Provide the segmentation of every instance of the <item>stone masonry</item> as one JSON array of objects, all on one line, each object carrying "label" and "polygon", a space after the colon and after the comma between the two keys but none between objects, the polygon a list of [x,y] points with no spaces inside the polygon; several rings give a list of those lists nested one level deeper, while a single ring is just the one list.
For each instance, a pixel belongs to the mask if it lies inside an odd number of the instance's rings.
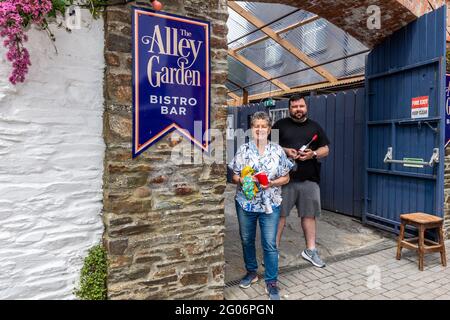
[{"label": "stone masonry", "polygon": [[447,239],[450,239],[450,151],[448,147],[445,150],[445,157],[444,186],[444,229],[445,235]]},{"label": "stone masonry", "polygon": [[[191,144],[174,136],[167,136],[135,159],[131,157],[132,111],[131,62],[131,18],[130,5],[107,6],[105,17],[105,87],[104,136],[106,147],[104,166],[104,243],[107,249],[109,262],[108,295],[109,299],[165,299],[169,298],[222,299],[224,283],[224,254],[223,250],[224,228],[224,191],[226,183],[226,164],[190,164],[176,165],[171,162],[171,150],[180,143]],[[198,0],[175,1],[164,1],[164,12],[174,13],[211,22],[211,128],[223,129],[226,121],[226,91],[225,82],[227,75],[227,4],[225,0],[202,1]]]}]

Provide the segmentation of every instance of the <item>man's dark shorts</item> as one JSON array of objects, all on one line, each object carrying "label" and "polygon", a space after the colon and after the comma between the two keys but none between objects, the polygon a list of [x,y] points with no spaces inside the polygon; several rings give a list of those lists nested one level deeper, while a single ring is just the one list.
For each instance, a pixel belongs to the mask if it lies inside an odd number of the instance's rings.
[{"label": "man's dark shorts", "polygon": [[290,212],[296,205],[299,217],[320,217],[321,211],[320,190],[319,185],[315,182],[309,180],[301,182],[290,182],[286,185],[282,186],[282,200],[281,217],[288,217]]}]

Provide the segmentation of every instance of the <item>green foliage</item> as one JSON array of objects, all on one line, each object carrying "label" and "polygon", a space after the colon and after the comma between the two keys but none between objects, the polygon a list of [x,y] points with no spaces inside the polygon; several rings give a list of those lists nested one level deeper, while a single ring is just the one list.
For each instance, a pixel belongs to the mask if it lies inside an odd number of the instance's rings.
[{"label": "green foliage", "polygon": [[104,0],[90,0],[88,1],[89,5],[89,9],[92,15],[95,19],[99,18],[101,11],[100,9],[105,5],[106,1]]},{"label": "green foliage", "polygon": [[81,271],[80,282],[79,288],[75,290],[74,294],[79,298],[83,300],[107,300],[107,289],[106,285],[107,273],[107,258],[106,251],[102,245],[97,245],[90,249],[87,256],[84,261],[84,264]]},{"label": "green foliage", "polygon": [[51,10],[48,15],[50,17],[56,17],[58,13],[64,16],[66,8],[72,5],[76,5],[80,7],[89,9],[92,15],[95,19],[100,18],[101,10],[107,2],[104,0],[51,0],[53,5]]},{"label": "green foliage", "polygon": [[64,16],[65,12],[67,6],[71,5],[73,2],[73,0],[52,0],[52,9],[48,14],[49,17],[56,17],[57,13],[59,13]]}]

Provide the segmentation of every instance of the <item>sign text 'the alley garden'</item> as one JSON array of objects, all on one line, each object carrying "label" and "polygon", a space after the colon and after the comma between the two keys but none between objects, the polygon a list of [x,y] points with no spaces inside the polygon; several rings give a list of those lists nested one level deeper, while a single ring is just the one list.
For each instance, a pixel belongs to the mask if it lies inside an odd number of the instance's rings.
[{"label": "sign text 'the alley garden'", "polygon": [[[209,124],[210,88],[209,23],[184,17],[134,7],[132,13],[133,31],[133,107],[134,111],[133,124],[133,157],[138,155],[169,132],[177,130],[198,146],[208,152],[209,140],[208,134]],[[201,123],[201,132],[193,128],[199,128]]]}]

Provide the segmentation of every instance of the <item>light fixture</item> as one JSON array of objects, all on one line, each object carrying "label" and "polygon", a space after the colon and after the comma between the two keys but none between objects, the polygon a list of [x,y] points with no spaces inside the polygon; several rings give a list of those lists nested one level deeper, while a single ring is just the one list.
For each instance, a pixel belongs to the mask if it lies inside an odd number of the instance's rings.
[{"label": "light fixture", "polygon": [[162,9],[163,7],[162,3],[157,0],[150,0],[152,6],[154,10],[158,11]]}]

